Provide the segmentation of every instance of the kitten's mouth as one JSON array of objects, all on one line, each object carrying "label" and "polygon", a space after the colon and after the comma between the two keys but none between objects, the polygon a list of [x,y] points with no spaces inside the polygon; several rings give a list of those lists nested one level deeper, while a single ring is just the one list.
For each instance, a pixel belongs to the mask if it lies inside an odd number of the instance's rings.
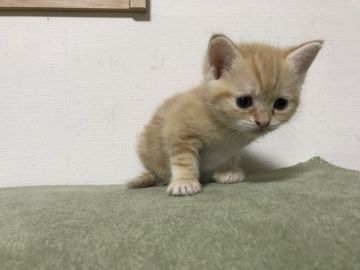
[{"label": "kitten's mouth", "polygon": [[261,134],[272,131],[277,128],[275,127],[277,126],[271,126],[271,125],[266,127],[260,128],[262,127],[256,127],[253,131],[258,134]]},{"label": "kitten's mouth", "polygon": [[267,127],[261,127],[254,125],[246,125],[242,124],[240,129],[242,130],[246,130],[251,133],[257,134],[261,134],[267,132],[265,131],[271,130]]},{"label": "kitten's mouth", "polygon": [[259,134],[264,133],[270,129],[267,128],[256,128],[252,131]]},{"label": "kitten's mouth", "polygon": [[270,131],[273,129],[269,126],[265,127],[254,127],[252,130],[253,133],[258,134],[262,134]]},{"label": "kitten's mouth", "polygon": [[241,129],[244,130],[244,129],[251,133],[259,135],[271,131],[275,129],[275,126],[271,125],[260,127],[258,125],[254,125],[246,123],[241,123]]}]

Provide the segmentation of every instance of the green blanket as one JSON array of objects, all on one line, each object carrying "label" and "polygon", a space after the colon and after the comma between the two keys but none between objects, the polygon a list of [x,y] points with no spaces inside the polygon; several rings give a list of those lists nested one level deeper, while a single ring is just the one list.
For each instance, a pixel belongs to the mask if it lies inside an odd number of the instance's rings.
[{"label": "green blanket", "polygon": [[156,187],[129,191],[122,186],[57,186],[6,188],[0,189],[0,269],[127,269],[287,269],[360,269],[360,173],[335,167],[317,158],[292,167],[247,177],[247,182],[229,185],[211,184],[204,187],[203,193],[190,197],[171,197],[165,194],[165,187]]}]

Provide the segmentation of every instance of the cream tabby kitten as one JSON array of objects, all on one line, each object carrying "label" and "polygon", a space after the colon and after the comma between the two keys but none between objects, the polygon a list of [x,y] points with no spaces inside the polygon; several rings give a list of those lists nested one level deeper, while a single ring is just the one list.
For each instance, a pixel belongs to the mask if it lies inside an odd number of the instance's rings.
[{"label": "cream tabby kitten", "polygon": [[290,48],[278,48],[261,44],[243,44],[237,45],[225,36],[217,34],[211,37],[208,47],[204,69],[204,79],[201,85],[189,91],[174,96],[163,103],[156,112],[140,138],[138,148],[138,152],[142,162],[147,171],[137,178],[128,183],[128,188],[136,188],[152,186],[161,183],[168,183],[167,192],[172,195],[192,195],[201,191],[200,179],[212,179],[219,183],[230,183],[241,182],[244,178],[244,174],[237,162],[239,151],[246,145],[257,138],[275,129],[290,119],[298,107],[300,91],[305,78],[306,73],[322,46],[323,41],[312,41]]}]

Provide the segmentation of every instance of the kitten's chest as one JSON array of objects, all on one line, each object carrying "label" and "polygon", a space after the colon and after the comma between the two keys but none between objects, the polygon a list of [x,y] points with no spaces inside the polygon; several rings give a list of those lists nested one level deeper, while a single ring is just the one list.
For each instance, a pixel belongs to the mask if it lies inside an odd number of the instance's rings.
[{"label": "kitten's chest", "polygon": [[231,158],[237,154],[238,154],[242,147],[250,143],[254,139],[250,138],[242,138],[238,139],[229,140],[225,141],[211,145],[209,145],[200,151],[200,168],[202,172],[206,172],[211,171],[215,169],[223,163]]}]

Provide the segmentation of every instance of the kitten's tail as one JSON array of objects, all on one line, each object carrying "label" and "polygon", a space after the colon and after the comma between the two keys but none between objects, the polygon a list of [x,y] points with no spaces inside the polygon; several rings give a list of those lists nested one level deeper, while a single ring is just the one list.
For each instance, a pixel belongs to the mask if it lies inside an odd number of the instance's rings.
[{"label": "kitten's tail", "polygon": [[148,172],[146,172],[131,180],[126,184],[127,188],[133,189],[136,188],[143,188],[153,186],[156,184],[157,184],[158,180],[156,177]]}]

